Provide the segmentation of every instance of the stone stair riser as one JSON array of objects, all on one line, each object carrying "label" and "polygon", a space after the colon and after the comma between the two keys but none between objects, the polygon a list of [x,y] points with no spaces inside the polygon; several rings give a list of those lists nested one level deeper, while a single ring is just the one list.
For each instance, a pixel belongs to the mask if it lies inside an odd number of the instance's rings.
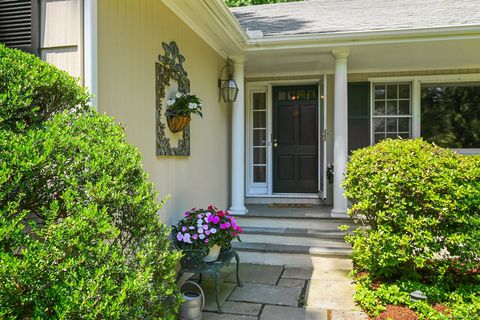
[{"label": "stone stair riser", "polygon": [[281,235],[249,234],[242,234],[241,238],[243,242],[264,243],[291,245],[314,246],[320,247],[323,246],[330,247],[334,247],[349,248],[342,238],[318,238],[314,237],[292,236]]},{"label": "stone stair riser", "polygon": [[282,228],[286,227],[293,228],[304,228],[326,230],[337,230],[339,229],[336,227],[346,224],[354,226],[352,222],[348,221],[342,222],[344,221],[321,219],[292,219],[270,218],[246,218],[237,216],[235,217],[239,226],[264,227],[278,227]]}]

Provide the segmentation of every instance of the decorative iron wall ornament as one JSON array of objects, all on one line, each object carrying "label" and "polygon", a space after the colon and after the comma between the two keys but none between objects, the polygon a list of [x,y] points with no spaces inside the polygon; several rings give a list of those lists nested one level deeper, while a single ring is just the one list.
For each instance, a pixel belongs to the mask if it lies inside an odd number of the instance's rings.
[{"label": "decorative iron wall ornament", "polygon": [[178,91],[185,93],[190,93],[190,83],[188,75],[183,66],[185,59],[180,53],[176,43],[173,41],[168,44],[164,42],[162,44],[165,54],[159,56],[159,62],[155,63],[156,77],[156,156],[190,156],[190,126],[188,125],[183,131],[183,137],[178,142],[178,147],[172,147],[170,139],[166,134],[166,124],[162,122],[162,115],[164,115],[162,108],[162,100],[165,100],[166,91],[172,79],[178,82]]}]

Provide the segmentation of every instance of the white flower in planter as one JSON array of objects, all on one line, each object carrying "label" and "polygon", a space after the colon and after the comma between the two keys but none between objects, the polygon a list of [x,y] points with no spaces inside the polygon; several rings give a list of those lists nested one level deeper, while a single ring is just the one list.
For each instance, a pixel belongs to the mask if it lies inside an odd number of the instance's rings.
[{"label": "white flower in planter", "polygon": [[188,107],[190,110],[196,109],[198,105],[195,103],[190,103],[189,102]]},{"label": "white flower in planter", "polygon": [[183,94],[179,92],[177,92],[175,96],[177,98],[179,98],[183,96]]},{"label": "white flower in planter", "polygon": [[168,107],[172,106],[175,102],[177,100],[174,99],[171,99],[167,100],[167,104],[166,102],[167,106],[170,106]]}]

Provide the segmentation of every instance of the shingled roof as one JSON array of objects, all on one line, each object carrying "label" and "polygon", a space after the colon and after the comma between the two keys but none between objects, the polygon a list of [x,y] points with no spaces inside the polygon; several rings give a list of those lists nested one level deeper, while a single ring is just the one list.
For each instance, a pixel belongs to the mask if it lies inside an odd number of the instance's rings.
[{"label": "shingled roof", "polygon": [[231,10],[244,29],[255,30],[261,30],[264,36],[276,36],[326,33],[359,32],[427,28],[454,26],[480,25],[480,0],[343,0],[307,0],[305,1],[231,8]]}]

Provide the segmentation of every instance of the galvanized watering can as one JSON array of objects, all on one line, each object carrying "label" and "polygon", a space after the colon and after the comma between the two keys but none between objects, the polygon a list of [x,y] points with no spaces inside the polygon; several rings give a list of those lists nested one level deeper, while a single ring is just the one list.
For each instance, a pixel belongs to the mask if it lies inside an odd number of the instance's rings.
[{"label": "galvanized watering can", "polygon": [[[192,281],[186,281],[180,286],[180,291],[184,300],[183,304],[181,306],[179,320],[202,320],[202,311],[205,305],[205,298],[204,293],[201,287],[196,282]],[[186,284],[192,285],[198,289],[198,293],[192,290],[182,290]]]}]

